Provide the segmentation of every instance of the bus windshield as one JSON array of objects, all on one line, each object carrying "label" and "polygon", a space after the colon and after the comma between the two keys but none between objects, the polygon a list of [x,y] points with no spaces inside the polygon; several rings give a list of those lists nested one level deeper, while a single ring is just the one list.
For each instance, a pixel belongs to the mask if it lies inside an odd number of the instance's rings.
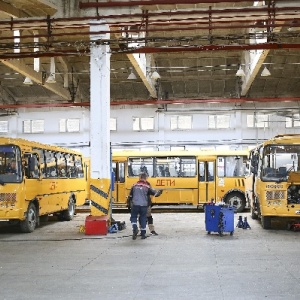
[{"label": "bus windshield", "polygon": [[294,172],[299,170],[300,145],[273,145],[265,147],[263,154],[262,167],[262,172],[261,179],[267,181],[286,181],[288,176],[289,172],[293,171]]},{"label": "bus windshield", "polygon": [[0,184],[11,183],[18,183],[22,181],[22,174],[20,149],[16,146],[12,145],[0,145]]}]

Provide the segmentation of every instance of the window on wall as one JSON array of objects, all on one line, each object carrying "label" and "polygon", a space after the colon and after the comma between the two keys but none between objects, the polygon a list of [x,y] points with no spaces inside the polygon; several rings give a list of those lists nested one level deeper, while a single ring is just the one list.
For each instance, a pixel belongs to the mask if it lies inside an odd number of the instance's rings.
[{"label": "window on wall", "polygon": [[133,130],[136,131],[153,131],[154,129],[154,117],[141,117],[143,118],[137,117],[133,117]]},{"label": "window on wall", "polygon": [[60,119],[59,124],[59,131],[62,132],[79,132],[80,130],[80,119]]},{"label": "window on wall", "polygon": [[116,131],[117,129],[117,119],[115,118],[110,118],[110,131]]},{"label": "window on wall", "polygon": [[265,128],[269,127],[269,115],[265,114],[258,114],[254,115],[247,115],[247,127],[253,128],[254,127],[261,128]]},{"label": "window on wall", "polygon": [[299,127],[300,127],[300,116],[299,114],[295,114],[291,117],[286,117],[286,128]]},{"label": "window on wall", "polygon": [[44,120],[24,120],[23,123],[23,133],[43,133],[44,131]]},{"label": "window on wall", "polygon": [[209,118],[209,129],[223,129],[230,128],[230,115],[210,115]]},{"label": "window on wall", "polygon": [[7,133],[8,131],[8,121],[0,121],[0,133]]},{"label": "window on wall", "polygon": [[187,130],[192,129],[192,117],[190,116],[171,116],[171,130]]}]

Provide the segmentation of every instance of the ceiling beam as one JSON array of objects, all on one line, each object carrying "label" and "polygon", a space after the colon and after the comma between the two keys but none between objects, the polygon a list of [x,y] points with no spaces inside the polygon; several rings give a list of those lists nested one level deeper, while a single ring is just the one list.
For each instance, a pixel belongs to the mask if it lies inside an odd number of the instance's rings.
[{"label": "ceiling beam", "polygon": [[[127,57],[131,63],[134,69],[137,73],[141,79],[147,89],[149,93],[152,98],[157,98],[157,93],[154,84],[151,79],[147,70],[151,65],[152,57],[152,55],[148,54],[149,55],[143,54],[126,54]],[[118,38],[122,38],[121,34],[118,33],[114,35]],[[129,44],[128,46],[134,46]]]},{"label": "ceiling beam", "polygon": [[9,17],[20,18],[24,18],[28,17],[28,15],[24,13],[24,12],[9,4],[5,2],[1,1],[0,2],[0,9],[1,13],[7,14]]},{"label": "ceiling beam", "polygon": [[154,85],[149,75],[151,74],[147,71],[147,65],[150,59],[151,61],[151,55],[140,54],[144,56],[143,62],[140,60],[138,55],[134,54],[127,54],[127,56],[129,60],[140,77],[152,98],[157,98],[157,93]]},{"label": "ceiling beam", "polygon": [[[13,70],[20,73],[26,77],[28,77],[35,82],[39,84],[43,84],[44,87],[54,93],[60,96],[64,99],[69,100],[70,98],[70,93],[59,84],[55,83],[49,84],[43,82],[44,80],[42,77],[41,73],[38,73],[33,70],[25,65],[25,63],[20,60],[16,61],[1,60],[2,63]],[[0,4],[0,11],[6,14],[11,17],[16,18],[28,18],[29,16],[22,11],[23,10],[18,9],[11,5],[1,1]],[[66,73],[68,73],[67,63],[65,58],[59,57],[60,62],[63,66]],[[39,1],[44,5],[47,3],[48,7],[55,8],[53,4],[48,1],[41,0],[43,1]],[[43,40],[46,41],[46,39],[42,37]],[[22,40],[22,35],[21,38]]]},{"label": "ceiling beam", "polygon": [[[245,71],[245,75],[246,75],[242,84],[241,91],[241,96],[246,96],[251,87],[252,84],[256,77],[259,76],[258,72],[263,64],[271,49],[260,49],[256,51],[250,51],[244,52],[244,58],[246,65]],[[267,29],[262,29],[259,31],[263,32],[268,30],[270,34],[277,33],[281,31],[282,27],[267,27],[275,22],[275,16],[271,13],[269,13],[269,17],[266,25]],[[266,37],[265,39],[261,40],[254,39],[250,40],[250,44],[260,44],[269,42]],[[255,29],[250,29],[250,33],[255,33]],[[284,22],[280,21],[278,25],[283,25]],[[259,5],[261,3],[256,1],[255,5]],[[269,8],[273,8],[272,7],[269,3]],[[261,32],[257,32],[258,36]]]},{"label": "ceiling beam", "polygon": [[34,81],[37,83],[42,85],[54,93],[60,96],[64,99],[69,100],[70,96],[69,92],[65,89],[59,84],[55,83],[45,83],[44,85],[44,81],[42,77],[42,73],[40,72],[36,72],[31,68],[27,67],[25,63],[21,60],[1,60],[1,63],[21,74],[25,77],[29,77]]}]

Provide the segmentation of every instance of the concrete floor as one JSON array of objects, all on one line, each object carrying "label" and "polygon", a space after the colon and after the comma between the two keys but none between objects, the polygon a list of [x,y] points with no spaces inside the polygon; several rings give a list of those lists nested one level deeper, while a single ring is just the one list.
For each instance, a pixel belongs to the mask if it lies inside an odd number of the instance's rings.
[{"label": "concrete floor", "polygon": [[[158,236],[151,236],[145,240],[132,240],[129,214],[113,214],[114,219],[126,222],[127,226],[125,230],[105,236],[89,236],[79,232],[80,225],[84,225],[87,214],[79,213],[72,222],[49,221],[30,234],[21,234],[14,228],[0,227],[0,277],[1,299],[40,299],[71,299],[108,300],[141,299],[146,300],[167,299],[226,299],[230,300],[239,299],[300,299],[300,267],[299,232],[283,230],[263,230],[258,221],[251,220],[249,213],[238,214],[247,217],[251,228],[247,230],[236,228],[232,237],[227,233],[222,237],[214,233],[208,235],[205,229],[205,213],[157,213],[153,215]],[[235,226],[239,216],[235,215]]]}]

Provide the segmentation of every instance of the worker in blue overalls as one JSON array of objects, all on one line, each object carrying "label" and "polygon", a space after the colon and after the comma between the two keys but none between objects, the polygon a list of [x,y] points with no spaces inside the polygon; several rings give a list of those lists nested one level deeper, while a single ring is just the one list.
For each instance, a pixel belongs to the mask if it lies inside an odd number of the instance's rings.
[{"label": "worker in blue overalls", "polygon": [[138,225],[137,223],[139,218],[141,228],[141,238],[144,239],[146,238],[147,211],[149,203],[149,196],[156,194],[160,192],[152,188],[147,179],[147,174],[143,172],[139,175],[139,181],[132,186],[129,196],[129,200],[132,202],[131,211],[131,215],[130,220],[132,225],[133,233],[132,237],[134,241],[137,237],[138,231]]}]

